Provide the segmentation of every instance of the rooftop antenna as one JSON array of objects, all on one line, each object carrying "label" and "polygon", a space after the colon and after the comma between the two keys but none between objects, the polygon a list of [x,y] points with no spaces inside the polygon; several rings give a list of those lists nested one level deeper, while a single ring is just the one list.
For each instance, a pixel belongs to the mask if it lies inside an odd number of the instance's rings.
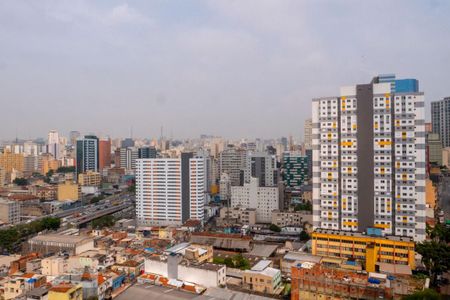
[{"label": "rooftop antenna", "polygon": [[132,140],[133,138],[133,126],[131,126],[130,131],[130,136]]},{"label": "rooftop antenna", "polygon": [[160,140],[163,140],[163,126],[161,126],[160,133]]}]

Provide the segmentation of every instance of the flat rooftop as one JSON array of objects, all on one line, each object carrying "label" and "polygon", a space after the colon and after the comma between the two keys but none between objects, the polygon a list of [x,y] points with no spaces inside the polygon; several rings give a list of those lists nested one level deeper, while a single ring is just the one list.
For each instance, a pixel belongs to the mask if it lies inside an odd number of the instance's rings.
[{"label": "flat rooftop", "polygon": [[395,241],[410,242],[414,241],[411,237],[401,236],[394,236],[390,235],[382,236],[371,235],[365,234],[361,232],[353,232],[349,231],[339,230],[325,229],[319,228],[315,230],[315,233],[325,234],[329,234],[341,236],[346,236],[357,237],[361,238],[368,237],[378,238]]},{"label": "flat rooftop", "polygon": [[184,300],[182,299],[191,300],[204,300],[221,299],[196,294],[182,291],[172,288],[152,285],[140,284],[136,284],[129,288],[114,299],[119,300],[126,300],[147,299],[170,300]]},{"label": "flat rooftop", "polygon": [[262,244],[254,244],[253,248],[249,254],[255,256],[266,257],[266,258],[271,256],[276,250],[279,246],[278,245]]},{"label": "flat rooftop", "polygon": [[87,242],[93,240],[93,239],[87,236],[75,236],[71,235],[53,234],[46,234],[44,235],[39,235],[34,237],[29,240],[29,242],[37,242],[35,243],[44,242],[66,243],[68,243],[77,244],[85,241]]}]

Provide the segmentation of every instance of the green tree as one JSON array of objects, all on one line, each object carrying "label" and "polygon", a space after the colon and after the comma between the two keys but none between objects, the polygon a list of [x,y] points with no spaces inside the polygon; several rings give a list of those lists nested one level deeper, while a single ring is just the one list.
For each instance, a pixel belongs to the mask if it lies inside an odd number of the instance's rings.
[{"label": "green tree", "polygon": [[62,166],[64,167],[59,167],[56,172],[59,173],[71,173],[75,172],[75,167],[73,166],[66,167]]},{"label": "green tree", "polygon": [[444,225],[440,223],[437,223],[433,228],[427,225],[427,233],[430,237],[432,239],[438,242],[446,243],[450,243],[450,228],[448,228]]},{"label": "green tree", "polygon": [[136,186],[134,180],[132,184],[132,186],[131,184],[128,188],[128,192],[132,193],[134,196],[136,192]]},{"label": "green tree", "polygon": [[422,260],[430,276],[431,284],[436,286],[437,280],[437,275],[442,274],[450,269],[450,246],[444,243],[437,242],[433,240],[434,241],[427,241],[420,243],[416,245],[416,251],[422,255]]},{"label": "green tree", "polygon": [[234,268],[234,263],[232,258],[228,257],[224,259],[224,263],[227,267]]},{"label": "green tree", "polygon": [[271,231],[276,232],[281,232],[281,228],[278,226],[274,224],[271,224],[269,228]]},{"label": "green tree", "polygon": [[105,228],[106,227],[110,227],[114,226],[115,222],[115,221],[114,217],[110,215],[105,215],[107,216],[104,216],[94,220],[91,222],[92,228],[99,229]]},{"label": "green tree", "polygon": [[309,234],[305,231],[303,231],[305,230],[301,231],[300,236],[300,240],[303,241],[308,241],[310,238]]},{"label": "green tree", "polygon": [[311,213],[312,209],[312,205],[310,201],[306,201],[305,203],[301,203],[297,204],[294,208],[295,211],[310,211]]},{"label": "green tree", "polygon": [[104,199],[105,197],[102,195],[98,195],[100,196],[96,196],[91,199],[90,202],[92,204],[98,203],[99,201]]},{"label": "green tree", "polygon": [[13,251],[14,245],[19,239],[19,234],[16,228],[8,228],[10,229],[2,230],[0,232],[0,246],[2,250],[6,250],[9,252]]},{"label": "green tree", "polygon": [[23,178],[15,178],[13,181],[13,183],[19,186],[25,186],[29,184],[27,179]]},{"label": "green tree", "polygon": [[250,264],[248,260],[241,255],[243,254],[236,254],[238,255],[234,256],[232,260],[233,260],[234,266],[236,268],[238,268],[242,270],[250,269]]},{"label": "green tree", "polygon": [[440,300],[441,298],[440,294],[434,290],[432,289],[426,289],[422,291],[418,291],[410,295],[403,297],[402,300]]},{"label": "green tree", "polygon": [[60,226],[61,220],[58,218],[47,217],[41,220],[41,225],[43,229],[52,230],[57,230]]}]

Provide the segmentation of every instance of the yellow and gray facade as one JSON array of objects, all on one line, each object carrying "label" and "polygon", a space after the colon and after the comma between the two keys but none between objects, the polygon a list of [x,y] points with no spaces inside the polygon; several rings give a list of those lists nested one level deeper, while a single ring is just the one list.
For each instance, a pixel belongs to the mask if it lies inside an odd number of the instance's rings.
[{"label": "yellow and gray facade", "polygon": [[[391,77],[381,76],[375,77],[371,83],[341,88],[340,96],[313,99],[312,117],[313,135],[313,227],[349,231],[364,231],[370,227],[382,228],[383,234],[408,236],[419,242],[425,239],[425,137],[424,110],[424,94],[418,91],[417,81],[412,79],[395,80],[395,76]],[[414,87],[405,86],[405,81],[415,83]]]}]

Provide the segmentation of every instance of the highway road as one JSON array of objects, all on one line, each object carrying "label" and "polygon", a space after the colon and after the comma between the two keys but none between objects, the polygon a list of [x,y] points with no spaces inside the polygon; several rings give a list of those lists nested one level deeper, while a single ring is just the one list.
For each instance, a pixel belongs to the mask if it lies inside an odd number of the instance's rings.
[{"label": "highway road", "polygon": [[93,220],[102,216],[112,214],[119,211],[129,208],[134,209],[134,196],[127,193],[125,194],[120,194],[111,196],[101,200],[94,204],[85,205],[75,208],[58,212],[48,215],[46,215],[22,222],[20,223],[29,223],[29,222],[42,219],[46,217],[56,217],[61,218],[62,225],[67,225],[70,223],[77,226],[81,224],[89,222]]}]

